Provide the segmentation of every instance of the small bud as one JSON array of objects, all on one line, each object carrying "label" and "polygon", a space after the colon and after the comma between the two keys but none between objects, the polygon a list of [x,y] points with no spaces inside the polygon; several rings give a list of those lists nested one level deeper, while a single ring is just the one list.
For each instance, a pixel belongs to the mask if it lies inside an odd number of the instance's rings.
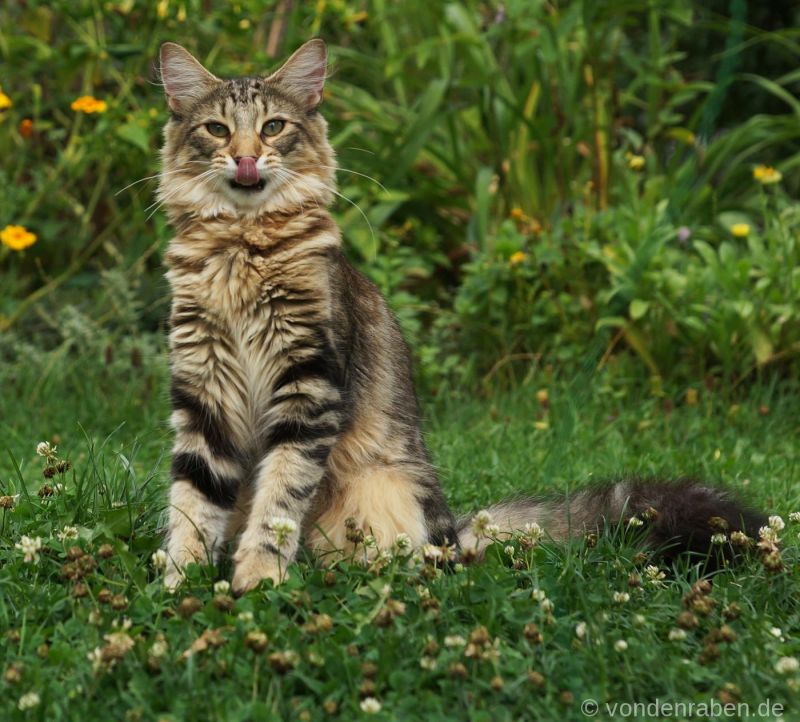
[{"label": "small bud", "polygon": [[468,675],[468,671],[464,664],[459,662],[454,662],[456,663],[451,663],[448,667],[447,674],[449,678],[456,679],[465,679]]},{"label": "small bud", "polygon": [[543,641],[543,636],[535,623],[527,623],[524,628],[523,633],[526,639],[533,645],[540,645]]},{"label": "small bud", "polygon": [[224,594],[216,594],[212,601],[214,607],[219,611],[228,612],[234,608],[235,600],[230,595]]},{"label": "small bud", "polygon": [[245,638],[245,645],[254,652],[259,653],[265,650],[269,642],[266,634],[260,631],[250,631]]},{"label": "small bud", "polygon": [[544,687],[546,681],[543,675],[537,671],[529,670],[527,676],[528,680],[530,684],[534,687],[538,689]]},{"label": "small bud", "polygon": [[186,619],[191,617],[203,607],[201,600],[192,596],[184,598],[177,607],[177,613],[182,617]]},{"label": "small bud", "polygon": [[107,559],[113,556],[114,552],[113,547],[109,544],[104,544],[99,547],[97,553],[102,559]]}]

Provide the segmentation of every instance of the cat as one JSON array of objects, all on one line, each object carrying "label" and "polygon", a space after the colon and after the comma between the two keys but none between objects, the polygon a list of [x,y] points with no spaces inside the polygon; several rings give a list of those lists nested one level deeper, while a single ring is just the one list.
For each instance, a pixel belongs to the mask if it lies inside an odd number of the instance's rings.
[{"label": "cat", "polygon": [[[487,541],[474,532],[471,515],[457,520],[447,503],[423,439],[409,351],[396,321],[379,290],[344,258],[340,232],[327,209],[335,194],[336,159],[320,109],[327,69],[327,48],[316,38],[301,47],[271,75],[223,80],[214,76],[180,45],[166,42],[160,50],[161,75],[171,116],[165,127],[158,201],[164,205],[175,235],[164,255],[173,298],[170,318],[171,422],[175,432],[172,460],[165,584],[177,587],[187,563],[215,561],[224,542],[237,539],[232,587],[240,595],[265,580],[281,582],[301,543],[319,553],[352,550],[354,529],[373,535],[377,548],[387,548],[402,533],[415,548],[428,544],[480,551]],[[557,539],[654,508],[658,513],[650,528],[651,542],[658,544],[680,538],[686,548],[706,549],[712,532],[708,517],[722,517],[730,530],[755,531],[764,517],[738,505],[726,492],[690,480],[676,484],[625,481],[581,491],[566,500],[520,499],[501,503],[488,511],[504,533],[536,523]]]}]

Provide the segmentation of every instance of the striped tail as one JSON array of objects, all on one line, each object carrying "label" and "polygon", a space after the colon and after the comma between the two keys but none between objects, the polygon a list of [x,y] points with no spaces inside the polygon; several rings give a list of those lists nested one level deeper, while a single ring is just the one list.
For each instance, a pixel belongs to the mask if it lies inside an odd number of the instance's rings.
[{"label": "striped tail", "polygon": [[[753,538],[757,537],[759,528],[767,523],[766,516],[739,503],[729,492],[688,478],[672,482],[641,480],[620,481],[612,484],[587,488],[560,499],[541,497],[511,499],[490,507],[486,510],[493,524],[500,528],[500,538],[507,537],[513,532],[525,529],[526,524],[536,523],[553,539],[562,540],[625,522],[634,516],[646,522],[648,545],[662,549],[667,557],[686,552],[706,555],[712,546],[712,534],[742,532]],[[489,520],[484,516],[469,515],[458,520],[457,529],[462,549],[472,549],[480,553],[491,541],[478,529]]]}]

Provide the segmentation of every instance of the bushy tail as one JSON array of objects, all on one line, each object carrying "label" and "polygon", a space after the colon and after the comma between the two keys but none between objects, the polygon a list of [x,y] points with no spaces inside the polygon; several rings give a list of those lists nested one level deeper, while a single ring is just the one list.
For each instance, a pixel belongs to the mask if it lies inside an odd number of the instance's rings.
[{"label": "bushy tail", "polygon": [[729,492],[687,478],[673,482],[634,480],[587,488],[560,499],[546,498],[521,498],[504,501],[487,509],[489,519],[485,516],[470,515],[459,519],[457,528],[462,549],[474,549],[480,553],[491,540],[480,529],[489,523],[499,527],[501,537],[515,531],[524,530],[527,523],[536,523],[553,539],[564,539],[629,521],[634,516],[646,524],[648,544],[663,549],[668,557],[682,552],[709,553],[713,534],[741,531],[753,538],[757,537],[759,528],[767,523],[766,516],[750,509],[735,500]]}]

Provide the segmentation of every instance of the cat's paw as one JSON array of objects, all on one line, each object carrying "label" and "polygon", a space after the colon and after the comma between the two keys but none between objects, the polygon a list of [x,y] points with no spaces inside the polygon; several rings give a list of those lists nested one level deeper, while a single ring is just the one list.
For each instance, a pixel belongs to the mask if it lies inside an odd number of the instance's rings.
[{"label": "cat's paw", "polygon": [[262,580],[271,579],[276,586],[286,579],[285,561],[279,564],[277,559],[271,555],[254,552],[237,555],[232,585],[232,590],[236,596],[240,596],[257,586]]},{"label": "cat's paw", "polygon": [[171,592],[176,590],[185,580],[185,576],[182,571],[173,564],[171,564],[166,571],[163,582],[166,589]]}]

